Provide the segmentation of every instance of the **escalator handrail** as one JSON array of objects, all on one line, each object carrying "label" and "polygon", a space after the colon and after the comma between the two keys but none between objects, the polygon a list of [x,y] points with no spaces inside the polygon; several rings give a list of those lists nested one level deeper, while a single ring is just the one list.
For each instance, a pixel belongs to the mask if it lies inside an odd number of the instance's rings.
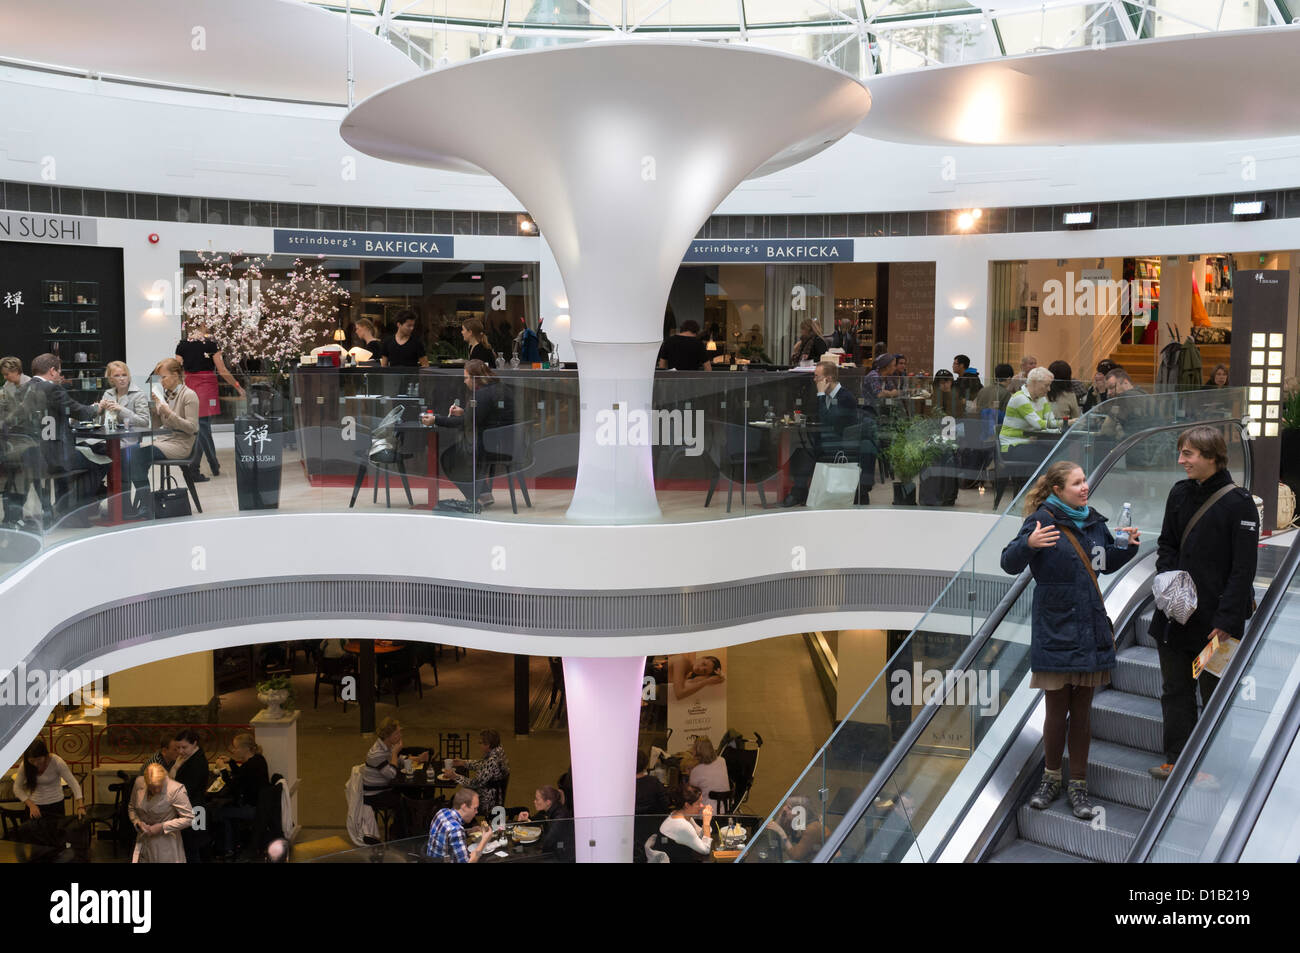
[{"label": "escalator handrail", "polygon": [[[1193,771],[1200,762],[1220,719],[1235,696],[1233,691],[1216,691],[1198,719],[1170,775],[1166,780],[1133,844],[1125,862],[1142,863],[1147,861],[1159,835],[1164,829],[1183,790],[1194,776]],[[1220,684],[1233,685],[1239,681],[1256,654],[1300,563],[1300,546],[1293,540],[1255,614],[1249,631],[1221,677]],[[1231,831],[1223,849],[1227,848],[1233,835]],[[1266,766],[1262,760],[1256,776]],[[1271,746],[1264,761],[1274,753]],[[1241,810],[1245,811],[1249,802],[1243,802]]]},{"label": "escalator handrail", "polygon": [[[840,850],[848,836],[923,733],[944,702],[937,692],[875,771],[841,823],[830,833],[814,858],[813,863],[826,863]],[[1190,426],[1235,425],[1242,428],[1243,463],[1246,471],[1244,484],[1249,487],[1252,467],[1250,441],[1239,418],[1226,418],[1214,420],[1168,424],[1147,428],[1121,440],[1096,467],[1088,481],[1091,492],[1131,448],[1149,436],[1162,432],[1186,430]],[[1027,568],[1016,579],[1007,593],[990,614],[954,665],[954,670],[964,671],[969,662],[982,650],[1027,586],[1032,574]]]}]

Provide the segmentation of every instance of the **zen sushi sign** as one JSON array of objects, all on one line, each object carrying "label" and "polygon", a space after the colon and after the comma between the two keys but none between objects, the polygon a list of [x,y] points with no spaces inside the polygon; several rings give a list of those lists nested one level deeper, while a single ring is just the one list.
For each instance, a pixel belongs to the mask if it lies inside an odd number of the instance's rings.
[{"label": "zen sushi sign", "polygon": [[813,263],[854,261],[854,239],[751,240],[747,239],[726,240],[722,239],[694,240],[682,261],[690,263],[730,263],[734,262]]},{"label": "zen sushi sign", "polygon": [[78,245],[97,244],[97,223],[95,219],[37,213],[0,211],[0,241],[15,241]]}]

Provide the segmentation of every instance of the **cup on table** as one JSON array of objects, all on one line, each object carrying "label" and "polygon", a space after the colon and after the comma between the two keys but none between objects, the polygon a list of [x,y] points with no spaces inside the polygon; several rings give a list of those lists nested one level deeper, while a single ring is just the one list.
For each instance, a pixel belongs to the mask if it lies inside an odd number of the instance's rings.
[{"label": "cup on table", "polygon": [[453,773],[453,769],[454,767],[452,758],[445,758],[443,765],[445,774],[449,776]]}]

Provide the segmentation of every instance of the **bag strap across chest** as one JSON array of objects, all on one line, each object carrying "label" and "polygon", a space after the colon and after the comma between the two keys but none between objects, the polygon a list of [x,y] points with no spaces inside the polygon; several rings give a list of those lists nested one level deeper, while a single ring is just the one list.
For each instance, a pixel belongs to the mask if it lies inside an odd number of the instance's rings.
[{"label": "bag strap across chest", "polygon": [[1183,532],[1180,542],[1179,549],[1184,547],[1192,530],[1213,505],[1235,488],[1235,484],[1230,482],[1214,493],[1197,509]]}]

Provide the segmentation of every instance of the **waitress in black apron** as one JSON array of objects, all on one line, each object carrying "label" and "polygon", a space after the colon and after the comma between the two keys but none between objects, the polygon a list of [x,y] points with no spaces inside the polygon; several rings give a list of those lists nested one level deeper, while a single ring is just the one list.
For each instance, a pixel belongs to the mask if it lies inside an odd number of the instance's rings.
[{"label": "waitress in black apron", "polygon": [[[210,337],[207,326],[200,322],[192,325],[188,338],[180,340],[174,353],[183,363],[186,385],[197,393],[199,400],[199,442],[214,477],[219,475],[220,470],[211,429],[211,418],[220,413],[217,374],[233,387],[240,397],[244,397],[244,390],[225,365],[219,344]],[[205,482],[209,478],[201,474],[196,464],[191,475],[195,482]]]}]

